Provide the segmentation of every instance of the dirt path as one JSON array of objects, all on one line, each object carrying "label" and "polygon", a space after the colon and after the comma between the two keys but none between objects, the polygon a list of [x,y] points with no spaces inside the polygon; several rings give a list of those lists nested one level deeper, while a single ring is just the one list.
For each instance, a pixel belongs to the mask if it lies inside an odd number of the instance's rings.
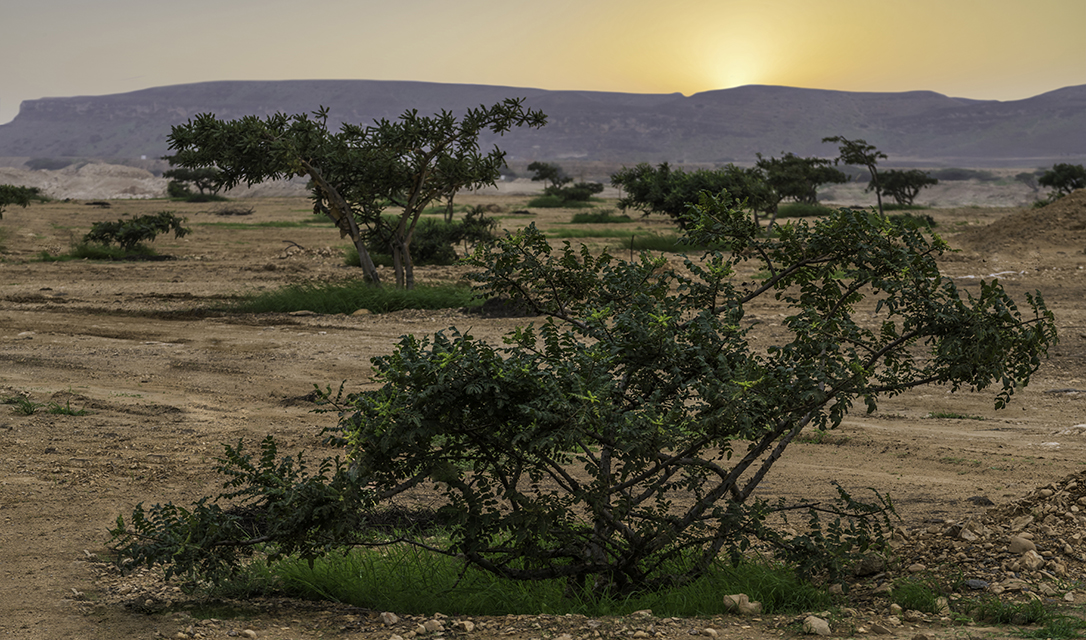
[{"label": "dirt path", "polygon": [[[249,629],[262,638],[405,637],[420,620],[405,618],[398,627],[384,628],[371,611],[282,601],[255,603],[252,617],[215,622],[199,621],[165,606],[184,596],[148,576],[134,588],[97,562],[114,519],[140,502],[189,501],[219,489],[207,463],[228,443],[274,434],[283,448],[314,448],[314,435],[333,418],[314,414],[301,398],[317,385],[365,384],[370,374],[369,357],[390,352],[401,333],[429,334],[453,325],[470,326],[475,336],[498,339],[514,321],[468,317],[452,311],[360,316],[285,315],[200,317],[187,311],[290,281],[342,279],[354,274],[329,248],[340,243],[329,228],[253,226],[305,217],[305,199],[250,200],[254,215],[229,220],[202,213],[206,206],[116,201],[108,211],[71,201],[5,211],[0,269],[0,398],[23,394],[40,408],[30,416],[0,405],[0,637],[34,638],[222,637]],[[991,394],[952,394],[936,387],[886,401],[875,415],[853,414],[837,432],[793,446],[760,490],[765,496],[830,495],[833,479],[850,488],[875,487],[895,497],[906,530],[916,534],[968,518],[984,519],[988,507],[968,499],[980,496],[1002,506],[1086,467],[1086,392],[1048,392],[1086,387],[1086,239],[1067,233],[1022,247],[971,240],[964,252],[948,256],[943,269],[970,289],[980,276],[1006,271],[1003,281],[1019,300],[1027,290],[1040,289],[1055,312],[1062,340],[1035,380],[1004,412],[993,411]],[[767,638],[795,632],[794,620],[721,618],[701,620],[539,618],[477,620],[469,638],[630,636],[638,631],[678,638],[709,626],[733,638]],[[96,221],[159,211],[167,207],[189,217],[196,231],[182,240],[159,239],[154,248],[176,260],[144,263],[34,262],[38,251],[60,252]],[[979,229],[1017,209],[932,210],[945,233]],[[933,621],[893,629],[895,637],[960,634]],[[886,615],[875,600],[859,610],[853,628]],[[420,269],[421,279],[454,279],[455,268]],[[480,202],[500,201],[507,211],[523,207],[523,201],[511,196],[477,197]],[[49,404],[88,411],[83,417],[48,413]],[[540,225],[568,219],[568,211],[535,216]],[[771,320],[780,310],[768,307],[751,311]],[[1079,554],[1086,553],[1082,537],[1068,540]],[[241,229],[204,224],[242,221]],[[1082,582],[1071,596],[1086,604]],[[504,224],[523,224],[511,215]]]}]

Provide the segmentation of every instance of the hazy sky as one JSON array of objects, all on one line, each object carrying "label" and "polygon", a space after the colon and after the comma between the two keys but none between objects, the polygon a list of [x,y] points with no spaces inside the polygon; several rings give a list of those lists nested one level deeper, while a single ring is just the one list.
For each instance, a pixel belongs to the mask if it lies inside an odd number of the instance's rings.
[{"label": "hazy sky", "polygon": [[12,120],[22,99],[119,93],[157,86],[215,80],[299,79],[380,79],[504,85],[540,88],[688,94],[754,83],[852,91],[931,90],[957,97],[1016,100],[1070,85],[1086,84],[1086,0],[398,0],[41,0],[3,0],[0,6],[0,124]]}]

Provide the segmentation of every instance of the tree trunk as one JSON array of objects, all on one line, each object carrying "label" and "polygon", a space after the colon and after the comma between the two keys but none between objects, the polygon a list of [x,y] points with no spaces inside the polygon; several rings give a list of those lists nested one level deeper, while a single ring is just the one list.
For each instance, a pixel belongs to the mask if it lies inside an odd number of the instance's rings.
[{"label": "tree trunk", "polygon": [[319,192],[328,203],[325,213],[336,225],[339,229],[342,237],[349,236],[356,248],[359,256],[359,262],[365,276],[375,287],[381,287],[380,277],[366,247],[360,230],[348,204],[338,191],[327,182],[316,168],[302,160],[302,165],[315,184]]}]

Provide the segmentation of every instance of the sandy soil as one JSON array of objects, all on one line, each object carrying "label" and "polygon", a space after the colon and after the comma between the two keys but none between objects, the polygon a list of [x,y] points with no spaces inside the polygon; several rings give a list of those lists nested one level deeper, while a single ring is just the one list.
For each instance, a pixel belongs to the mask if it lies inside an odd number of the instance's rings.
[{"label": "sandy soil", "polygon": [[[150,575],[121,577],[103,561],[108,526],[140,502],[188,502],[220,488],[208,465],[224,444],[274,434],[284,450],[316,448],[316,435],[333,417],[313,414],[301,398],[317,385],[368,384],[371,356],[390,352],[398,336],[470,325],[473,335],[497,339],[515,320],[470,318],[454,311],[348,316],[291,315],[203,316],[190,311],[241,294],[304,280],[328,280],[353,276],[333,248],[343,244],[329,228],[225,228],[207,223],[298,220],[309,210],[301,197],[246,200],[254,215],[227,219],[208,213],[215,205],[181,205],[159,201],[114,201],[108,210],[74,201],[7,210],[0,225],[0,397],[26,396],[43,407],[30,416],[0,405],[0,636],[21,638],[224,637],[251,629],[259,638],[407,638],[422,618],[405,617],[397,626],[383,627],[375,612],[341,606],[283,601],[255,601],[241,618],[201,622],[185,611],[186,595]],[[975,207],[931,210],[945,236],[962,251],[948,255],[941,266],[969,292],[994,273],[1019,300],[1027,291],[1040,290],[1056,314],[1061,340],[1034,380],[1005,411],[993,411],[991,394],[928,389],[883,402],[873,416],[857,412],[822,442],[795,443],[764,484],[761,495],[809,498],[832,494],[831,480],[860,492],[872,486],[893,496],[901,515],[903,565],[923,560],[930,569],[961,567],[965,577],[1005,582],[1012,520],[1032,511],[1038,522],[1020,527],[1065,573],[1019,572],[1033,593],[1086,605],[1086,541],[1086,424],[1086,194],[1079,192],[1060,211]],[[694,620],[631,619],[597,620],[569,617],[475,619],[472,633],[449,631],[459,637],[631,637],[684,637],[707,627],[732,638],[768,638],[799,633],[795,619],[718,617]],[[186,214],[195,232],[183,239],[161,238],[153,246],[174,260],[130,263],[37,262],[39,251],[62,252],[96,221],[165,210]],[[948,627],[936,618],[889,625],[887,601],[871,595],[854,604],[854,617],[833,622],[838,636],[886,623],[892,636],[1005,636],[1010,630]],[[510,195],[466,196],[460,202],[496,202],[509,211],[523,208],[525,199]],[[456,268],[421,268],[420,279],[457,279]],[[567,220],[570,212],[541,212],[531,219],[542,225]],[[47,413],[49,403],[88,410],[84,417]],[[751,310],[766,320],[769,332],[781,309],[770,306]],[[905,570],[856,583],[858,595]],[[972,545],[959,532],[964,522],[982,538]],[[508,216],[504,225],[523,225],[523,217]],[[933,418],[941,412],[975,419]]]}]

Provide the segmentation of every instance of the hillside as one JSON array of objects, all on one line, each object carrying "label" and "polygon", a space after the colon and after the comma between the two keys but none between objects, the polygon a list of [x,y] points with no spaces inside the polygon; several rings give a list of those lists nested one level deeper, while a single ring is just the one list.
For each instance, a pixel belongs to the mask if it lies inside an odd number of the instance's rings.
[{"label": "hillside", "polygon": [[631,94],[413,82],[352,80],[226,81],[157,87],[123,94],[42,99],[23,102],[18,117],[0,128],[0,158],[71,157],[132,160],[165,156],[170,128],[206,111],[228,119],[250,114],[301,113],[328,106],[333,122],[368,123],[377,118],[394,118],[409,108],[428,114],[443,109],[456,110],[518,96],[549,115],[549,124],[540,131],[513,131],[499,140],[511,160],[543,159],[633,163],[640,162],[720,163],[753,161],[757,152],[773,156],[787,150],[803,155],[834,156],[835,150],[819,140],[830,135],[863,138],[888,154],[894,163],[965,166],[1038,166],[1086,159],[1086,85],[1065,88],[1023,100],[1004,102],[953,98],[932,92],[861,93],[768,86],[749,86],[692,95]]}]

